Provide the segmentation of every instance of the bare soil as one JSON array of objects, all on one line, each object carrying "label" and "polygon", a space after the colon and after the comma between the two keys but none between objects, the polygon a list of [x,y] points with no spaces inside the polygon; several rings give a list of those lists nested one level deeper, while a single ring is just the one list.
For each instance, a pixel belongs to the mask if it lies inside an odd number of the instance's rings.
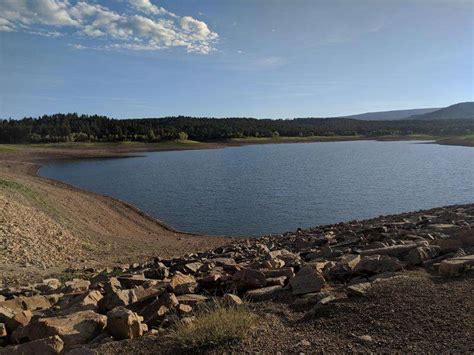
[{"label": "bare soil", "polygon": [[37,176],[36,172],[40,166],[52,160],[106,157],[123,157],[129,152],[138,152],[154,148],[145,145],[136,147],[104,147],[85,149],[63,148],[39,148],[26,146],[12,150],[0,150],[0,279],[5,284],[34,281],[45,275],[60,272],[66,268],[111,266],[122,263],[140,261],[159,256],[170,257],[219,246],[230,241],[230,238],[195,235],[180,232],[149,216],[127,203],[93,193],[80,190],[69,185]]}]

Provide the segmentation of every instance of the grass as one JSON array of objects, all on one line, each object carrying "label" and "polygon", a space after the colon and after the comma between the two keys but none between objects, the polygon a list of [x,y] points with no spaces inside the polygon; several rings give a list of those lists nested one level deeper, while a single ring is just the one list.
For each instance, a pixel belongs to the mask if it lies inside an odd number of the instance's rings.
[{"label": "grass", "polygon": [[350,140],[355,140],[363,138],[362,136],[352,135],[354,136],[324,136],[292,137],[281,136],[277,137],[255,137],[233,138],[228,140],[229,142],[240,143],[252,143],[291,142],[310,142],[327,141]]},{"label": "grass", "polygon": [[253,313],[244,305],[236,306],[228,305],[217,301],[211,304],[200,307],[194,314],[195,319],[192,323],[179,322],[172,331],[171,336],[172,340],[182,349],[201,349],[215,347],[242,340],[257,320],[257,316]]},{"label": "grass", "polygon": [[0,178],[0,188],[6,188],[20,193],[24,196],[31,199],[37,199],[37,194],[32,190],[26,186],[15,181]]},{"label": "grass", "polygon": [[157,146],[155,147],[182,145],[197,144],[202,143],[197,141],[191,140],[181,140],[166,141],[153,143],[145,142],[126,141],[120,142],[69,142],[47,143],[30,144],[18,145],[9,145],[10,149],[15,149],[16,146],[26,146],[34,148],[56,148],[79,149],[83,149],[88,148],[92,149],[97,148],[136,147]]},{"label": "grass", "polygon": [[18,147],[17,145],[7,144],[0,144],[0,152],[12,152],[17,151]]}]

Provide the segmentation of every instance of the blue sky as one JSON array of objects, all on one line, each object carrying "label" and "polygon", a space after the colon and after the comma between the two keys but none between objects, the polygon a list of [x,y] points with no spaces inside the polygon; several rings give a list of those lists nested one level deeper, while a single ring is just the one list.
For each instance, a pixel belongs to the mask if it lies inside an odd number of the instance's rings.
[{"label": "blue sky", "polygon": [[88,0],[1,0],[0,8],[0,118],[15,118],[60,112],[96,113],[118,118],[182,115],[223,117],[237,116],[282,118],[334,116],[364,112],[423,107],[440,107],[463,101],[472,101],[474,94],[474,0],[333,0],[329,1],[227,0]]}]

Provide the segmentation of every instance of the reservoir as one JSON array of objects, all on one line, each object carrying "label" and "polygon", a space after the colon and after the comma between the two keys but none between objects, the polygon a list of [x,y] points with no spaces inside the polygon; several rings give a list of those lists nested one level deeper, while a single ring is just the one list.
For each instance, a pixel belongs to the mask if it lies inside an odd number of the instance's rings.
[{"label": "reservoir", "polygon": [[42,176],[62,181],[83,189],[120,199],[130,203],[156,218],[181,231],[213,235],[253,236],[290,231],[317,225],[372,217],[448,205],[474,202],[474,149],[469,147],[447,146],[411,141],[381,142],[373,141],[338,142],[252,145],[219,149],[143,153],[145,156],[122,159],[105,159],[83,160],[53,163],[42,167],[38,173]]}]

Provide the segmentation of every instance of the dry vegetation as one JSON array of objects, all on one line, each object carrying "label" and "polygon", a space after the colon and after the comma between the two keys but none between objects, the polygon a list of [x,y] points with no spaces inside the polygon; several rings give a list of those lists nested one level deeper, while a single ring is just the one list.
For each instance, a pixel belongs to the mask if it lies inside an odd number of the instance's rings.
[{"label": "dry vegetation", "polygon": [[246,305],[230,305],[217,301],[203,306],[194,314],[191,322],[184,321],[180,321],[173,330],[171,338],[178,347],[184,349],[201,349],[233,343],[242,339],[250,332],[253,326],[257,321],[257,317]]}]

